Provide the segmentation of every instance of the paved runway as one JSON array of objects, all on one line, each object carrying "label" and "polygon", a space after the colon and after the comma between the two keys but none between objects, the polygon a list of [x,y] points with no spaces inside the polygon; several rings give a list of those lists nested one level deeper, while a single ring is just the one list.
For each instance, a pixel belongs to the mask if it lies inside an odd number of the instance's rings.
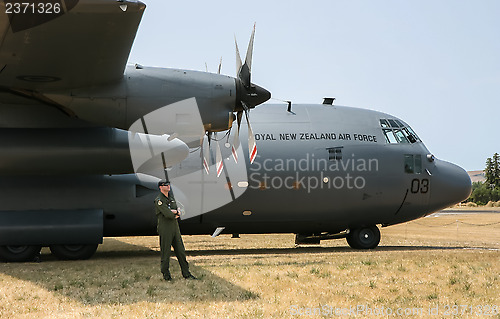
[{"label": "paved runway", "polygon": [[434,216],[439,215],[446,215],[467,214],[473,214],[496,213],[500,213],[500,208],[496,208],[494,209],[447,209],[439,211],[435,213],[431,214],[431,216],[434,215]]}]

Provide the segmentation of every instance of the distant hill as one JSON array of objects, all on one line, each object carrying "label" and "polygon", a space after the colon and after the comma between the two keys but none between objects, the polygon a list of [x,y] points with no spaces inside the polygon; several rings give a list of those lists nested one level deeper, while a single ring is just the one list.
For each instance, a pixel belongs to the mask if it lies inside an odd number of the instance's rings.
[{"label": "distant hill", "polygon": [[478,170],[480,171],[468,171],[468,173],[470,177],[472,182],[483,182],[487,179],[485,179],[485,174],[483,170]]}]

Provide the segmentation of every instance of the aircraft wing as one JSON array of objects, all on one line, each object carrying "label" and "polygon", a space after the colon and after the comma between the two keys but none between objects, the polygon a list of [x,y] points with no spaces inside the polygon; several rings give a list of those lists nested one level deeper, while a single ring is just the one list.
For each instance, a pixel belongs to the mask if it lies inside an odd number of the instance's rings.
[{"label": "aircraft wing", "polygon": [[127,60],[143,13],[146,5],[138,1],[96,0],[0,0],[0,89],[43,91],[47,90],[72,88],[96,85],[120,79],[123,75]]}]

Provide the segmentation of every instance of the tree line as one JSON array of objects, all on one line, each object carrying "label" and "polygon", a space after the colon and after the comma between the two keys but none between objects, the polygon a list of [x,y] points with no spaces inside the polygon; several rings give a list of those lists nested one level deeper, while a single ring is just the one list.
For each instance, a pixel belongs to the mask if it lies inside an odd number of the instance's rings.
[{"label": "tree line", "polygon": [[490,201],[495,202],[500,200],[500,155],[497,153],[495,153],[492,158],[487,158],[486,162],[486,166],[484,171],[486,180],[483,182],[474,182],[472,185],[472,193],[470,197],[469,196],[469,201],[473,202],[479,205],[485,205]]}]

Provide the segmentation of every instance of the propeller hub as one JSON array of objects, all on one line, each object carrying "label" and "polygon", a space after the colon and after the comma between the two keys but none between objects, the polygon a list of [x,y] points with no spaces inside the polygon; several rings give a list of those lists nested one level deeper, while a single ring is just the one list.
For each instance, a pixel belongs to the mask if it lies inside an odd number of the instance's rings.
[{"label": "propeller hub", "polygon": [[254,107],[267,101],[271,98],[271,93],[267,90],[257,85],[252,84],[249,86],[245,86],[242,80],[236,79],[236,102],[235,106],[234,111],[243,111],[243,103],[249,108],[254,108]]}]

